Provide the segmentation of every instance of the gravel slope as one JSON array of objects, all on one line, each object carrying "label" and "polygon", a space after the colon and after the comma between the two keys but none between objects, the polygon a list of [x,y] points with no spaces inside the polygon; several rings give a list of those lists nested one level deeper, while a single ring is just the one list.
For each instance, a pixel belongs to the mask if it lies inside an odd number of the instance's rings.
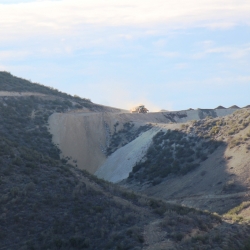
[{"label": "gravel slope", "polygon": [[138,162],[143,158],[149,147],[153,137],[160,129],[159,127],[155,127],[144,133],[134,140],[128,144],[114,152],[110,157],[108,157],[104,164],[95,172],[95,175],[100,178],[116,183],[128,177],[129,173],[131,172],[133,168],[136,164]]}]

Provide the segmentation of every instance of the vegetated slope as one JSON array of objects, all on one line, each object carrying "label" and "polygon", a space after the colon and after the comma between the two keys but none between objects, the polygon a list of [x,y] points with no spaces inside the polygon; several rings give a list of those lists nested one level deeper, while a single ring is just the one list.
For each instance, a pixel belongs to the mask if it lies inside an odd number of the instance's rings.
[{"label": "vegetated slope", "polygon": [[114,132],[111,137],[107,150],[106,154],[109,155],[110,155],[118,149],[124,146],[135,139],[142,133],[147,131],[152,128],[152,124],[146,124],[142,126],[137,127],[132,121],[123,124],[123,129],[121,129],[118,131],[116,130],[117,126],[119,126],[119,122],[116,122],[116,124],[114,124]]},{"label": "vegetated slope", "polygon": [[[101,181],[86,173],[48,158],[44,158],[41,154],[14,146],[11,142],[1,139],[3,148],[7,145],[19,156],[18,161],[10,158],[8,154],[1,156],[2,165],[1,170],[1,197],[0,201],[1,207],[0,217],[1,225],[1,234],[0,249],[116,249],[160,249],[159,246],[174,249],[192,249],[198,245],[202,248],[211,249],[224,246],[228,248],[241,249],[246,245],[250,231],[247,225],[230,224],[221,220],[219,216],[169,204],[146,197],[142,197],[121,189],[111,184]],[[25,162],[28,154],[29,162]]]},{"label": "vegetated slope", "polygon": [[[197,145],[196,144],[196,138],[192,138],[192,141],[188,142],[189,138],[186,139],[185,133],[171,132],[175,129],[179,129],[182,122],[195,118],[200,119],[207,117],[211,118],[231,114],[234,110],[214,110],[200,109],[175,112],[153,113],[147,114],[143,116],[145,120],[141,120],[141,124],[139,128],[134,126],[133,119],[140,117],[129,116],[132,121],[128,123],[124,123],[123,128],[118,130],[115,127],[115,132],[111,133],[110,139],[107,147],[108,156],[104,163],[100,164],[95,173],[96,176],[112,182],[118,182],[130,176],[129,180],[137,179],[137,181],[141,178],[147,179],[147,183],[159,184],[168,174],[180,172],[183,174],[200,165],[199,161],[194,159],[193,155],[194,149],[189,149],[189,143],[196,145],[199,152],[197,153],[199,158],[205,160],[204,152],[200,152],[205,148],[209,147],[208,152],[210,155],[220,143],[216,141],[208,143],[201,139]],[[161,130],[165,131],[164,142],[161,133],[154,135]],[[158,144],[156,147],[152,146],[148,149],[151,143]],[[165,144],[163,151],[160,144]],[[141,168],[143,165],[147,165],[149,167]],[[179,162],[176,157],[182,158]],[[121,123],[117,122],[114,126]],[[138,172],[140,168],[143,170]],[[143,172],[144,168],[146,172]],[[137,173],[133,175],[136,171]],[[175,148],[176,143],[177,147]]]},{"label": "vegetated slope", "polygon": [[[149,209],[142,210],[139,216],[138,209],[143,206],[133,206],[131,202],[118,198],[124,196],[122,192],[117,191],[117,195],[107,190],[107,194],[103,187],[95,183],[98,181],[85,173],[75,170],[71,167],[43,155],[39,152],[26,148],[20,147],[14,143],[1,137],[1,143],[0,147],[1,153],[1,195],[0,200],[1,206],[0,219],[1,223],[0,244],[0,249],[115,249],[125,243],[128,248],[125,249],[132,249],[137,246],[142,246],[143,240],[142,232],[144,224],[150,221],[154,216]],[[104,187],[108,189],[108,184]],[[7,147],[8,152],[5,151]]]},{"label": "vegetated slope", "polygon": [[[173,249],[191,249],[198,246],[207,249],[214,249],[222,246],[235,249],[243,249],[244,245],[248,244],[248,238],[250,230],[247,225],[230,224],[222,220],[219,216],[179,206],[168,204],[162,201],[140,196],[98,179],[71,166],[44,156],[38,152],[21,147],[1,137],[0,152],[8,148],[8,153],[1,154],[1,193],[0,202],[1,206],[0,215],[1,228],[0,241],[0,249],[116,249]],[[10,156],[15,154],[15,158]]]},{"label": "vegetated slope", "polygon": [[201,162],[206,160],[216,149],[216,148],[223,143],[219,141],[207,140],[204,138],[196,136],[189,136],[181,131],[175,130],[169,130],[165,131],[161,130],[153,138],[152,144],[148,150],[146,154],[146,159],[136,164],[129,176],[129,181],[137,180],[141,183],[146,182],[149,184],[155,185],[160,183],[165,180],[163,179],[171,174],[184,175],[190,171],[198,167]]},{"label": "vegetated slope", "polygon": [[100,180],[87,173],[73,167],[59,160],[59,151],[51,141],[51,137],[46,127],[48,116],[56,110],[63,112],[74,108],[64,100],[29,96],[31,97],[2,97],[0,101],[0,117],[1,121],[0,136],[0,185],[1,189],[0,202],[0,249],[111,249],[192,249],[198,246],[205,249],[225,248],[242,249],[248,244],[249,229],[248,225],[229,224],[218,216],[187,208],[169,204],[162,201],[135,194]]},{"label": "vegetated slope", "polygon": [[[43,85],[36,83],[31,83],[30,81],[17,77],[14,76],[7,72],[0,71],[0,91],[21,92],[30,92],[39,93],[47,95],[51,95],[64,98],[69,98],[73,99],[73,97],[65,93],[63,93],[53,88],[47,87]],[[91,100],[83,98],[85,99],[75,97],[75,99],[79,99],[77,100],[85,103],[90,102],[90,101]]]},{"label": "vegetated slope", "polygon": [[[113,112],[115,111],[120,113],[121,109],[109,107],[92,103],[90,99],[86,98],[82,98],[76,95],[72,96],[51,87],[48,87],[41,84],[31,82],[27,80],[14,76],[9,73],[4,71],[0,71],[0,96],[9,96],[10,94],[17,97],[17,94],[30,96],[35,95],[41,94],[40,98],[49,98],[52,100],[62,102],[68,102],[68,104],[71,109],[74,108],[74,110],[79,109],[86,112]],[[59,109],[53,111],[59,112],[63,111]]]},{"label": "vegetated slope", "polygon": [[135,189],[179,203],[219,212],[224,213],[244,201],[248,200],[248,193],[250,172],[249,168],[250,130],[250,109],[242,109],[229,116],[212,119],[206,119],[184,124],[179,129],[173,130],[163,130],[154,137],[153,142],[146,155],[146,159],[135,166],[127,181],[127,185]]},{"label": "vegetated slope", "polygon": [[[1,249],[81,249],[85,248],[92,249],[116,249],[121,244],[126,244],[130,249],[142,245],[141,226],[148,221],[137,215],[137,210],[130,205],[118,200],[109,192],[105,195],[103,188],[95,186],[96,179],[91,180],[92,177],[76,170],[71,172],[72,168],[59,160],[59,149],[51,142],[51,135],[47,129],[48,116],[53,113],[67,111],[75,108],[69,101],[65,100],[31,96],[29,97],[0,97],[0,116],[1,122],[0,133],[1,139],[0,148],[1,178],[0,182],[1,188],[1,213],[0,217],[1,223]],[[128,233],[123,235],[123,231],[127,229]],[[150,210],[146,214],[150,217]]]},{"label": "vegetated slope", "polygon": [[[138,208],[133,208],[131,204],[119,200],[120,192],[117,198],[111,192],[105,193],[102,187],[98,187],[95,179],[86,173],[78,172],[69,165],[65,165],[65,160],[60,161],[59,150],[52,142],[52,137],[47,128],[48,117],[56,111],[61,112],[77,109],[70,101],[59,98],[32,96],[12,97],[0,97],[0,165],[1,206],[0,219],[1,223],[0,244],[0,249],[116,249],[121,244],[125,244],[131,249],[142,244],[141,228],[146,222],[142,211],[142,217],[137,215]],[[145,212],[148,219],[151,215],[150,210]],[[123,235],[123,230],[129,233]],[[123,241],[121,242],[116,237]]]}]

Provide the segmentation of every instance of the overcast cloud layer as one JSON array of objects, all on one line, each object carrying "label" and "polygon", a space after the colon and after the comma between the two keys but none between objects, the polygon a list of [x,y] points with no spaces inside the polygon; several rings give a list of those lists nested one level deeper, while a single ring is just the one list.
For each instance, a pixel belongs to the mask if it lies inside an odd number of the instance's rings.
[{"label": "overcast cloud layer", "polygon": [[249,71],[250,57],[249,27],[250,23],[250,2],[241,0],[193,0],[189,1],[183,0],[138,0],[116,1],[112,0],[74,1],[0,1],[0,70],[6,70],[20,76],[52,86],[72,94],[76,93],[100,103],[125,108],[143,101],[154,111],[160,108],[173,109],[181,109],[199,105],[208,107],[235,104],[242,105],[249,104],[245,93],[250,90],[250,75]]},{"label": "overcast cloud layer", "polygon": [[1,34],[7,35],[6,39],[13,39],[13,37],[21,34],[29,36],[54,33],[54,35],[62,34],[67,35],[71,32],[76,31],[82,26],[91,25],[95,28],[106,27],[133,26],[131,27],[157,28],[156,25],[163,25],[169,29],[194,27],[228,28],[240,24],[250,24],[250,2],[246,0],[193,0],[189,1],[183,0],[129,0],[123,1],[107,0],[103,1],[97,0],[90,1],[88,0],[65,0],[63,1],[13,1],[13,4],[0,4],[0,28]]}]

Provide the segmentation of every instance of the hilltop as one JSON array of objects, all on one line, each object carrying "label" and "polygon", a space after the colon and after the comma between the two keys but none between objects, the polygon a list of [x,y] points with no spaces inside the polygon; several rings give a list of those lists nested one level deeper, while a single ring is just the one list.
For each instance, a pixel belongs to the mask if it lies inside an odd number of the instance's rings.
[{"label": "hilltop", "polygon": [[66,93],[64,93],[54,88],[45,86],[41,84],[31,82],[27,80],[20,78],[14,76],[8,72],[0,72],[0,97],[9,97],[7,96],[18,97],[32,96],[41,97],[38,99],[48,99],[55,102],[50,104],[55,105],[59,104],[56,110],[52,107],[53,112],[63,112],[80,109],[81,111],[90,112],[119,112],[123,110],[119,109],[96,104],[91,102],[91,100],[87,98],[83,98],[76,95],[72,96]]},{"label": "hilltop", "polygon": [[[17,78],[6,72],[0,72],[0,185],[1,189],[0,202],[0,249],[135,249],[223,249],[248,249],[250,228],[246,222],[239,223],[229,216],[223,217],[208,211],[203,211],[176,204],[170,203],[163,199],[156,199],[124,188],[118,185],[99,179],[85,170],[89,168],[66,152],[70,148],[68,144],[66,149],[62,146],[66,141],[61,140],[64,134],[66,140],[72,131],[77,132],[70,142],[73,149],[79,148],[79,152],[86,153],[79,142],[85,141],[91,148],[89,162],[99,155],[104,157],[96,160],[99,163],[114,155],[125,147],[140,146],[142,138],[160,138],[159,133],[163,133],[159,121],[175,129],[176,124],[167,124],[175,119],[188,119],[184,112],[176,113],[171,115],[167,113],[151,114],[147,117],[136,114],[134,116],[119,109],[99,105],[83,98],[71,96],[41,85]],[[245,202],[241,207],[231,211],[229,215],[233,215],[249,205]],[[182,134],[187,133],[189,127],[180,127]],[[64,131],[56,130],[60,125],[66,126]],[[144,136],[152,130],[156,130],[150,137]],[[131,180],[135,190],[137,178]],[[199,128],[194,121],[192,126]],[[56,120],[56,126],[51,127]],[[145,193],[151,190],[145,188]],[[138,145],[134,142],[139,139]],[[158,187],[165,182],[161,181]],[[148,152],[145,147],[144,154]],[[146,180],[144,187],[148,185]]]}]

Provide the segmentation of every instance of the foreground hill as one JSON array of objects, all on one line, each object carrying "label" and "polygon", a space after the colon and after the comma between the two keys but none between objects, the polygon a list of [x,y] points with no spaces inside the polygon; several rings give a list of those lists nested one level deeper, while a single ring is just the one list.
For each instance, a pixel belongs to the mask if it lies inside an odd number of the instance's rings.
[{"label": "foreground hill", "polygon": [[[0,80],[1,95],[0,100],[0,194],[0,249],[92,249],[189,249],[249,249],[249,237],[250,229],[248,224],[234,222],[229,218],[223,218],[218,215],[168,203],[162,200],[157,200],[143,195],[139,195],[115,185],[98,179],[92,175],[67,163],[68,159],[60,158],[61,152],[52,141],[52,136],[48,129],[48,120],[51,114],[67,112],[75,114],[82,113],[94,113],[101,110],[113,113],[116,109],[99,106],[83,99],[55,94],[45,87],[45,92],[33,91],[38,86],[26,81],[22,86],[22,79],[14,78],[20,85],[20,89],[16,89],[12,76],[5,72],[0,72],[0,78],[4,74],[4,82]],[[152,126],[147,126],[140,129],[132,129],[133,133],[127,143],[137,137],[142,132],[150,130]],[[122,145],[110,145],[110,154]],[[126,140],[125,134],[120,140]],[[125,125],[129,128],[133,125]]]}]

